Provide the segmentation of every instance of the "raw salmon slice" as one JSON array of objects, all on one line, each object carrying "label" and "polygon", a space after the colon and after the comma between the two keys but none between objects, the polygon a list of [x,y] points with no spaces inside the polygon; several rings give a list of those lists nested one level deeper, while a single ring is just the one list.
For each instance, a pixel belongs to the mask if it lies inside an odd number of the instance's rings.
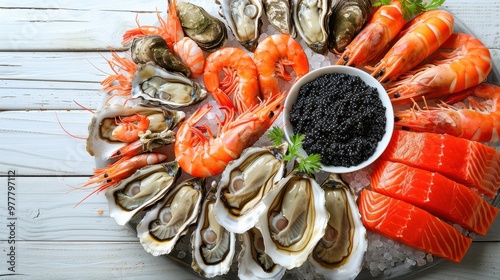
[{"label": "raw salmon slice", "polygon": [[421,132],[412,132],[400,130],[395,130],[387,149],[386,149],[380,159],[403,163],[415,167],[439,173],[457,182],[465,185],[491,198],[495,197],[500,186],[500,154],[493,148],[480,143],[444,134],[440,134]]},{"label": "raw salmon slice", "polygon": [[367,229],[411,247],[455,262],[460,262],[470,246],[472,239],[461,234],[450,225],[429,213],[415,206],[400,200],[391,198],[382,194],[367,190],[363,190],[360,195],[359,202],[359,209],[363,223]]},{"label": "raw salmon slice", "polygon": [[490,204],[476,193],[465,186],[447,178],[438,173],[412,167],[400,163],[385,161],[379,161],[376,165],[374,172],[372,174],[371,186],[372,190],[390,197],[404,201],[423,209],[440,218],[459,225],[480,235],[485,235],[498,214],[498,209]]}]

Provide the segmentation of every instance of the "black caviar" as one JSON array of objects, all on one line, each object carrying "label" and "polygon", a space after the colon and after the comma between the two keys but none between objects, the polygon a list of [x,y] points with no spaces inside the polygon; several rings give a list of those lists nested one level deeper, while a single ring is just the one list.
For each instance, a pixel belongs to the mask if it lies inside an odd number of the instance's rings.
[{"label": "black caviar", "polygon": [[377,89],[368,85],[358,77],[340,73],[324,74],[301,87],[296,101],[290,113],[290,119],[295,134],[302,134],[306,136],[302,147],[309,154],[316,153],[321,155],[321,162],[326,165],[350,167],[361,163],[367,159],[374,153],[378,143],[384,135],[386,123],[385,109],[378,95]]}]

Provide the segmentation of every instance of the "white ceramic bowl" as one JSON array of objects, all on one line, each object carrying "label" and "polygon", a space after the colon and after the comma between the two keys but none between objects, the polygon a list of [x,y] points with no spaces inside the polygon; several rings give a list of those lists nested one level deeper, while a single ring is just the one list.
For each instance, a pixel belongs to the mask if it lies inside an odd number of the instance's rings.
[{"label": "white ceramic bowl", "polygon": [[[322,164],[321,165],[323,171],[335,173],[346,173],[355,171],[363,168],[374,162],[383,152],[389,143],[394,127],[394,114],[392,105],[389,96],[381,84],[377,80],[367,73],[357,68],[346,66],[335,66],[327,66],[312,71],[300,78],[291,88],[285,101],[283,114],[285,138],[289,141],[293,134],[293,128],[290,122],[290,112],[294,103],[296,102],[299,90],[303,85],[322,75],[330,73],[342,73],[360,77],[366,84],[377,89],[380,98],[386,110],[385,114],[386,120],[385,134],[379,142],[375,151],[368,159],[358,165],[349,167],[337,166],[326,166]],[[299,151],[304,155],[306,155],[305,150]]]}]

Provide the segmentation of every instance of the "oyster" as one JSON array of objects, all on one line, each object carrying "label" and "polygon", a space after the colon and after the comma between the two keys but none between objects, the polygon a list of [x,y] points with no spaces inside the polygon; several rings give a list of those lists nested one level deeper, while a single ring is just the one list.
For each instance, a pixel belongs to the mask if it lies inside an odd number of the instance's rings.
[{"label": "oyster", "polygon": [[117,140],[112,137],[112,132],[117,126],[117,121],[121,118],[137,114],[145,116],[149,119],[149,125],[147,129],[153,133],[157,133],[172,130],[181,121],[185,118],[185,112],[173,110],[162,106],[155,107],[144,105],[125,106],[117,104],[105,106],[105,107],[95,112],[89,125],[89,135],[87,139],[86,146],[87,152],[91,155],[102,161],[106,161],[119,149],[128,144]]},{"label": "oyster", "polygon": [[347,1],[338,1],[333,7],[331,16],[329,22],[329,38],[328,47],[331,52],[338,53],[342,53],[348,45],[354,38],[362,28],[370,16],[372,8],[372,0],[349,0]]},{"label": "oyster", "polygon": [[316,181],[308,175],[296,172],[292,172],[291,174],[280,180],[276,187],[270,191],[263,201],[268,207],[264,213],[260,216],[258,227],[261,231],[264,240],[265,252],[272,258],[274,262],[290,269],[300,266],[305,262],[318,241],[323,237],[329,216],[325,206],[325,199],[324,192]]},{"label": "oyster", "polygon": [[154,35],[148,35],[150,36],[136,37],[134,38],[131,46],[131,52],[132,60],[137,64],[143,64],[148,62],[152,62],[168,70],[182,73],[188,78],[191,74],[190,69],[184,65],[182,61],[170,51],[165,41],[162,37]]},{"label": "oyster", "polygon": [[216,195],[217,199],[214,210],[218,222],[228,230],[235,233],[242,233],[251,228],[257,223],[260,215],[262,214],[266,207],[262,201],[265,196],[284,175],[285,165],[283,158],[286,152],[288,145],[285,143],[277,147],[273,146],[267,147],[255,147],[247,148],[238,159],[230,162],[222,174]]},{"label": "oyster", "polygon": [[271,25],[282,34],[288,34],[295,38],[295,31],[292,19],[292,12],[290,0],[264,0],[263,2],[265,10],[266,15]]},{"label": "oyster", "polygon": [[179,74],[169,72],[153,63],[150,62],[139,66],[132,80],[132,97],[136,98],[140,97],[144,99],[149,103],[154,104],[161,104],[175,108],[188,106],[199,102],[203,100],[207,97],[207,91],[199,84]]},{"label": "oyster", "polygon": [[203,8],[194,4],[186,2],[179,2],[177,5],[177,11],[184,33],[199,45],[202,50],[213,52],[226,44],[227,40],[227,31],[225,25],[222,21],[206,12]]},{"label": "oyster", "polygon": [[247,49],[253,52],[257,46],[259,35],[260,37],[261,18],[263,14],[263,5],[261,0],[216,0],[216,3],[220,5],[220,15],[225,19],[227,24],[238,41]]},{"label": "oyster", "polygon": [[145,250],[155,256],[169,254],[176,244],[180,237],[186,234],[191,224],[195,223],[198,217],[201,206],[201,202],[204,196],[202,190],[204,186],[204,179],[195,178],[191,178],[180,183],[169,191],[165,197],[160,201],[150,210],[146,214],[137,226],[137,235],[141,243]]},{"label": "oyster", "polygon": [[329,0],[293,0],[293,19],[296,30],[299,35],[310,48],[317,53],[324,54],[327,52],[328,42],[328,22],[331,12]]},{"label": "oyster", "polygon": [[114,218],[119,225],[124,225],[134,217],[138,213],[145,208],[162,198],[174,183],[180,173],[179,167],[175,161],[167,163],[147,166],[138,170],[131,176],[121,181],[115,186],[106,190],[105,195],[108,201],[110,216]]},{"label": "oyster", "polygon": [[213,209],[215,201],[216,184],[213,184],[205,199],[196,228],[191,237],[192,255],[192,269],[203,276],[209,278],[225,274],[229,271],[235,252],[235,234],[226,230],[219,224],[215,218]]},{"label": "oyster", "polygon": [[330,216],[324,237],[318,243],[309,257],[309,261],[315,273],[319,274],[327,279],[355,279],[361,270],[367,246],[366,230],[363,226],[353,191],[345,184],[337,174],[330,174],[330,177],[321,185],[325,192],[326,200],[326,206]]},{"label": "oyster", "polygon": [[286,272],[285,268],[277,264],[265,253],[265,249],[261,232],[257,228],[253,228],[242,234],[242,247],[239,255],[238,256],[238,275],[240,279],[281,279]]}]

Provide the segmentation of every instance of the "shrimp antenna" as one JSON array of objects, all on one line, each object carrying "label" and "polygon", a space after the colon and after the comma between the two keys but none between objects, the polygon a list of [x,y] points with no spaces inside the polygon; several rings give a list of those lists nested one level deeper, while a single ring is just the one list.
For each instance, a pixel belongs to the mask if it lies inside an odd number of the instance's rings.
[{"label": "shrimp antenna", "polygon": [[58,123],[62,130],[68,135],[74,138],[84,140],[88,140],[86,139],[88,138],[84,137],[77,136],[71,133],[64,128],[58,116],[57,112],[55,112],[55,115]]},{"label": "shrimp antenna", "polygon": [[73,100],[73,102],[83,109],[90,112],[90,113],[94,114],[96,113],[89,108],[79,103],[75,100]]}]

